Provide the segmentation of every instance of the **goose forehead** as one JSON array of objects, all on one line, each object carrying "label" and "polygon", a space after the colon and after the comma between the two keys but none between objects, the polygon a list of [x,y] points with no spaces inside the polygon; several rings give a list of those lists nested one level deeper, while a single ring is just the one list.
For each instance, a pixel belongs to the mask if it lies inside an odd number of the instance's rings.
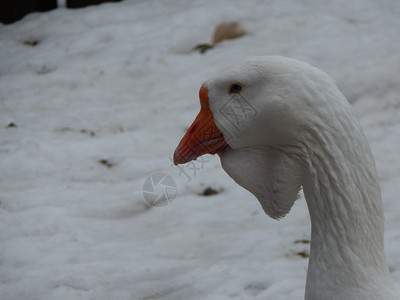
[{"label": "goose forehead", "polygon": [[256,83],[265,84],[272,81],[285,81],[285,75],[292,75],[292,80],[296,73],[299,81],[303,75],[307,74],[307,77],[311,76],[315,68],[307,64],[298,62],[293,60],[280,57],[256,57],[237,64],[223,71],[218,73],[212,77],[206,82],[205,86],[209,89],[225,87],[229,84],[236,83],[240,83],[246,85],[251,85]]},{"label": "goose forehead", "polygon": [[237,67],[231,69],[218,74],[205,82],[204,86],[212,93],[214,89],[218,90],[222,89],[225,93],[225,91],[231,84],[237,83],[246,86],[250,86],[258,83],[261,84],[266,84],[267,78],[264,74],[256,71],[245,66],[241,68]]}]

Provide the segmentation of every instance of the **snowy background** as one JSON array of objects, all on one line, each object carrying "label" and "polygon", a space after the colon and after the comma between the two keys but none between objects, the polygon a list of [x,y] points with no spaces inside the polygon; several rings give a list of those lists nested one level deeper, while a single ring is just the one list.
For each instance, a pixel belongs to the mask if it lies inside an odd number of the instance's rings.
[{"label": "snowy background", "polygon": [[[172,152],[199,110],[198,90],[204,80],[216,72],[254,55],[278,54],[307,61],[330,73],[354,106],[372,145],[381,179],[386,220],[385,240],[388,263],[395,280],[400,283],[400,17],[400,1],[368,1],[227,1],[155,1],[127,1],[75,10],[60,9],[47,13],[29,15],[15,24],[0,27],[0,299],[248,299],[302,299],[307,271],[310,231],[310,223],[305,201],[300,199],[286,218],[278,222],[265,216],[256,198],[235,184],[221,169],[218,157],[206,156],[204,160],[184,167],[183,172],[171,163]],[[169,173],[177,183],[177,195],[172,204],[163,208],[148,207],[143,200],[142,186],[148,176],[157,171]],[[247,32],[242,38],[225,41],[203,54],[191,50],[198,44],[211,42],[213,30],[219,23],[238,21]],[[220,193],[210,196],[200,195],[209,186]]]}]

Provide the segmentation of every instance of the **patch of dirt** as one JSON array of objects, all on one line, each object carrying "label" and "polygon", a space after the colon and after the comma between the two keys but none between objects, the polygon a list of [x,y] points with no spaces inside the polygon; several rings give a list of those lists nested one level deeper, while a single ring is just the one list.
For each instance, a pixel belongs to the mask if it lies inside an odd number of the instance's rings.
[{"label": "patch of dirt", "polygon": [[214,45],[205,43],[204,44],[200,44],[194,47],[193,49],[194,51],[198,51],[202,54],[206,53],[206,52],[214,47]]},{"label": "patch of dirt", "polygon": [[297,240],[293,243],[298,244],[310,244],[310,240],[306,239],[300,239],[302,240]]},{"label": "patch of dirt", "polygon": [[109,168],[111,168],[115,165],[113,163],[106,159],[100,159],[98,162],[103,165]]},{"label": "patch of dirt", "polygon": [[304,251],[297,252],[296,255],[297,255],[303,258],[307,258],[309,257],[309,253],[308,252],[304,250]]},{"label": "patch of dirt", "polygon": [[10,122],[5,128],[17,128],[18,127],[14,122]]},{"label": "patch of dirt", "polygon": [[33,47],[37,46],[40,42],[40,40],[34,39],[28,39],[30,40],[26,40],[22,43],[27,46]]},{"label": "patch of dirt", "polygon": [[205,196],[211,196],[219,193],[223,190],[218,191],[210,187],[207,187],[207,189],[206,187],[200,195]]}]

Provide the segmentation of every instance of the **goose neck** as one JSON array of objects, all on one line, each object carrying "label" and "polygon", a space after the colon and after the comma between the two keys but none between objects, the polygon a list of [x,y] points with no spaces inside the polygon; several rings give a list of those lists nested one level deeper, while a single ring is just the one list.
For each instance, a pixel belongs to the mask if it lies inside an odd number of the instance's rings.
[{"label": "goose neck", "polygon": [[363,134],[360,137],[338,141],[329,141],[329,137],[313,146],[312,150],[306,148],[308,164],[303,187],[311,219],[312,230],[309,268],[307,282],[307,291],[324,291],[335,290],[337,295],[337,286],[341,286],[343,291],[363,288],[372,289],[375,285],[379,289],[379,280],[390,281],[384,253],[384,219],[378,178],[371,152]]}]

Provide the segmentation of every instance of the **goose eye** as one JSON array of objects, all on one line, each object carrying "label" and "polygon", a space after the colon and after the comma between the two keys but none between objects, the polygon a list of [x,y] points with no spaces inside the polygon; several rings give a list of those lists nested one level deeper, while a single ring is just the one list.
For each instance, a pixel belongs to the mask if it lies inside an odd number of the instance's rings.
[{"label": "goose eye", "polygon": [[240,93],[242,89],[242,86],[241,85],[236,83],[237,84],[232,84],[229,90],[229,92],[230,94],[235,93]]}]

